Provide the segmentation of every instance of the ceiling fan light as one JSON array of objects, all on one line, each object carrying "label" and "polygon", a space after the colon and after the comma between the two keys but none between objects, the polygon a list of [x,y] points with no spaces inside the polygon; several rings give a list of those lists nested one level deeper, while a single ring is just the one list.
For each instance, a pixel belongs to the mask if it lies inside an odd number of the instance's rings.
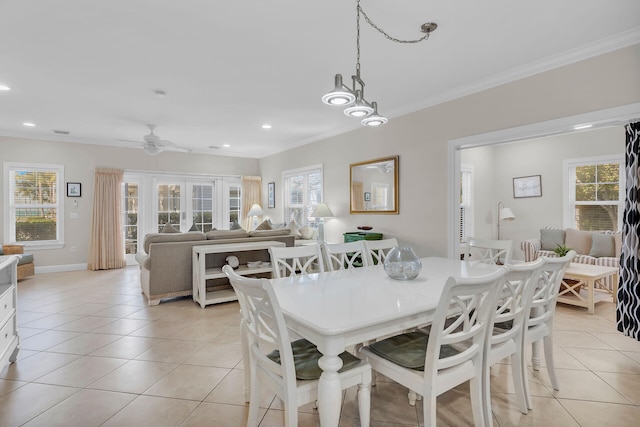
[{"label": "ceiling fan light", "polygon": [[336,74],[335,79],[335,86],[333,90],[322,97],[322,102],[328,105],[337,106],[343,106],[348,105],[352,103],[356,100],[356,97],[352,91],[347,87],[343,83],[341,74]]},{"label": "ceiling fan light", "polygon": [[379,126],[384,124],[388,122],[388,119],[385,117],[380,115],[377,111],[377,102],[372,102],[372,106],[374,110],[372,114],[361,121],[362,125],[371,126]]},{"label": "ceiling fan light", "polygon": [[361,90],[356,90],[356,100],[354,104],[344,110],[345,114],[351,117],[362,118],[368,116],[375,111],[367,101],[363,99]]},{"label": "ceiling fan light", "polygon": [[153,144],[149,144],[151,143],[145,145],[144,150],[147,154],[152,155],[156,155],[160,150],[158,147]]}]

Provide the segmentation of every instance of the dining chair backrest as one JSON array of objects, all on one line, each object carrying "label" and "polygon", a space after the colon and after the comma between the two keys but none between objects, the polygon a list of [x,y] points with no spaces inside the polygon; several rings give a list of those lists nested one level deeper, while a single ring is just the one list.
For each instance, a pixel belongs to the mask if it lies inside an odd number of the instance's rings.
[{"label": "dining chair backrest", "polygon": [[531,313],[527,321],[527,328],[532,329],[545,325],[550,328],[553,320],[559,290],[565,271],[577,254],[575,250],[571,250],[564,257],[541,257],[544,262],[540,279],[534,292],[532,297],[531,308]]},{"label": "dining chair backrest", "polygon": [[340,243],[323,243],[323,247],[326,266],[329,271],[348,269],[352,269],[361,266],[367,266],[369,265],[363,241],[352,241],[354,242]]},{"label": "dining chair backrest", "polygon": [[368,260],[370,265],[382,264],[386,258],[387,255],[392,248],[398,247],[398,243],[396,238],[387,238],[389,239],[375,240],[364,240],[365,249]]},{"label": "dining chair backrest", "polygon": [[491,264],[510,264],[512,255],[513,241],[511,240],[502,240],[480,239],[471,237],[468,241],[464,248],[464,259],[471,262],[477,262]]},{"label": "dining chair backrest", "polygon": [[540,258],[532,262],[508,265],[504,284],[501,292],[499,292],[496,312],[495,314],[494,323],[497,327],[494,329],[490,339],[492,346],[498,345],[510,339],[515,339],[517,336],[522,334],[522,330],[525,320],[529,315],[533,295],[540,277],[544,263]]},{"label": "dining chair backrest", "polygon": [[313,245],[309,245],[289,247],[270,247],[269,251],[273,268],[274,277],[278,278],[282,277],[295,276],[300,274],[303,275],[311,273],[324,272],[324,263],[320,244]]},{"label": "dining chair backrest", "polygon": [[[451,374],[452,368],[463,367],[470,362],[479,369],[487,339],[488,329],[493,323],[498,292],[502,287],[505,279],[506,269],[500,268],[493,273],[479,277],[459,279],[449,278],[446,283],[439,303],[435,313],[425,357],[425,379],[431,376],[433,380],[446,369],[446,377]],[[449,357],[441,357],[441,347],[446,345],[456,349],[457,353]]]}]

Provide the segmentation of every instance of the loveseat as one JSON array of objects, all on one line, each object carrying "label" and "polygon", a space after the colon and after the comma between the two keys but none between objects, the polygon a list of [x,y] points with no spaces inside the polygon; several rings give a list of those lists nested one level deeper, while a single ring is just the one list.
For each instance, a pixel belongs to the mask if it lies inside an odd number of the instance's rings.
[{"label": "loveseat", "polygon": [[[264,241],[270,240],[283,242],[288,246],[294,246],[295,237],[288,229],[282,230],[259,230],[248,232],[241,230],[216,230],[205,233],[197,231],[166,233],[151,233],[144,236],[143,251],[139,251],[136,255],[136,259],[140,266],[140,279],[142,293],[147,297],[149,306],[159,304],[162,299],[192,295],[192,250],[193,246]],[[224,260],[228,254],[219,254],[220,259]],[[265,261],[269,261],[268,251],[265,251]],[[241,263],[245,260],[238,254]]]},{"label": "loveseat", "polygon": [[[541,256],[557,256],[554,251],[558,245],[568,247],[578,252],[573,262],[585,264],[613,267],[620,267],[620,259],[622,243],[621,232],[601,231],[588,231],[572,229],[560,229],[547,227],[540,230],[540,237],[521,241],[521,248],[526,262],[532,261]],[[611,279],[607,278],[604,283],[611,288]]]},{"label": "loveseat", "polygon": [[21,280],[27,277],[34,275],[35,270],[34,265],[34,258],[32,254],[24,254],[24,246],[20,244],[5,244],[0,247],[0,255],[17,255],[19,258],[17,269],[17,280]]}]

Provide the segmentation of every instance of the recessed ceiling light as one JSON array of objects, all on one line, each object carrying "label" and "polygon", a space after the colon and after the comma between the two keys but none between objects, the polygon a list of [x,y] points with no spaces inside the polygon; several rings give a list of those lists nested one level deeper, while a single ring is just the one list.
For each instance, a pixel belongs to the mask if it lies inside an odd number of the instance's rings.
[{"label": "recessed ceiling light", "polygon": [[28,122],[24,122],[23,125],[29,127],[35,127],[36,125],[34,123]]},{"label": "recessed ceiling light", "polygon": [[572,128],[575,130],[579,130],[591,128],[594,125],[590,124],[584,124],[580,125],[576,125]]},{"label": "recessed ceiling light", "polygon": [[0,91],[7,91],[11,90],[10,87],[9,87],[5,85],[0,84]]},{"label": "recessed ceiling light", "polygon": [[161,90],[155,90],[154,93],[155,97],[160,98],[164,98],[166,96],[166,92]]},{"label": "recessed ceiling light", "polygon": [[214,146],[212,145],[208,147],[211,149],[212,149],[216,150],[221,148],[218,146]]},{"label": "recessed ceiling light", "polygon": [[262,127],[264,129],[270,129],[273,127],[269,124],[263,124]]},{"label": "recessed ceiling light", "polygon": [[232,145],[229,144],[223,144],[223,147],[228,148]]}]

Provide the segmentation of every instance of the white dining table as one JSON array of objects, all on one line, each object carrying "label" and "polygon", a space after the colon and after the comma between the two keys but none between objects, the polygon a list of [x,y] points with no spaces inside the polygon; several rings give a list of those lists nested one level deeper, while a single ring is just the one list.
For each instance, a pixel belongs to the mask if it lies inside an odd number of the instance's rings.
[{"label": "white dining table", "polygon": [[319,380],[318,405],[321,427],[338,427],[342,395],[338,371],[342,366],[342,360],[337,356],[351,346],[403,331],[430,322],[438,305],[447,277],[461,278],[476,277],[489,274],[499,267],[486,264],[473,264],[463,261],[445,258],[431,257],[422,259],[423,270],[416,279],[408,281],[393,280],[387,276],[381,265],[275,279],[270,279],[289,328],[315,344],[323,355],[318,362],[323,372]]}]

